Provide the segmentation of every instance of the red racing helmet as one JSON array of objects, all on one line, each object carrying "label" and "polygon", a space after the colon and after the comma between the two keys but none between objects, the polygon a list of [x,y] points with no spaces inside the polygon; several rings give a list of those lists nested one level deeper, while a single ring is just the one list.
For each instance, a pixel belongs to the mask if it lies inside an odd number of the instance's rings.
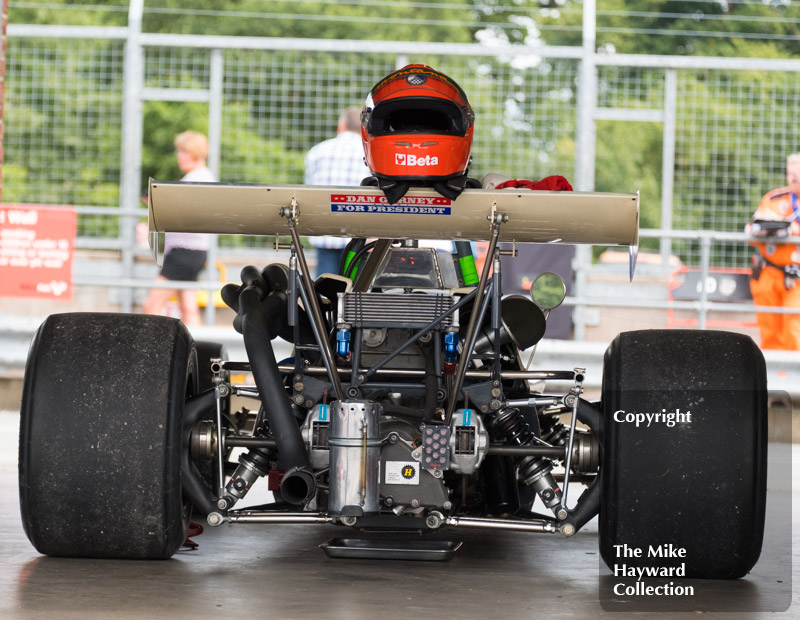
[{"label": "red racing helmet", "polygon": [[411,185],[433,185],[436,190],[449,197],[455,198],[463,188],[470,159],[474,120],[474,113],[463,90],[448,76],[423,64],[411,64],[389,74],[377,83],[369,93],[361,115],[362,135],[366,164],[391,202],[396,202]]}]

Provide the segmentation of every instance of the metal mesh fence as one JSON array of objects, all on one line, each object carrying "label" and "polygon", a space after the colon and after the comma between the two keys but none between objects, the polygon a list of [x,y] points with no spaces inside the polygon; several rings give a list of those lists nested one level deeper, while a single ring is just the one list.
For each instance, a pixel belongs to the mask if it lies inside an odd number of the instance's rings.
[{"label": "metal mesh fence", "polygon": [[[787,72],[707,71],[683,71],[679,73],[677,116],[679,130],[676,143],[675,188],[673,206],[674,227],[678,229],[699,229],[740,232],[755,210],[762,196],[769,190],[786,185],[785,162],[787,154],[798,150],[797,135],[794,129],[800,110],[800,102],[796,95],[800,90],[800,74]],[[750,252],[743,243],[716,244],[712,249],[712,265],[741,266],[748,265]],[[699,250],[696,243],[678,243],[674,248],[686,260],[697,265]]]},{"label": "metal mesh fence", "polygon": [[[10,37],[8,41],[6,89],[6,109],[4,146],[6,155],[3,167],[3,198],[4,202],[106,206],[117,206],[119,202],[122,118],[123,43],[118,41],[26,39]],[[115,237],[118,233],[117,218],[95,216],[80,216],[79,235],[85,237]]]},{"label": "metal mesh fence", "polygon": [[379,71],[393,69],[394,57],[366,58],[348,54],[310,53],[274,51],[233,51],[225,53],[224,63],[225,67],[221,170],[221,178],[231,182],[302,183],[304,153],[317,142],[335,136],[338,116],[347,106],[360,105]]},{"label": "metal mesh fence", "polygon": [[662,109],[664,101],[664,68],[606,66],[598,68],[598,87],[597,91],[599,107],[633,109]]},{"label": "metal mesh fence", "polygon": [[144,78],[145,87],[160,88],[206,89],[209,81],[209,54],[204,50],[177,48],[151,47],[145,49]]},{"label": "metal mesh fence", "polygon": [[[334,136],[338,115],[347,106],[362,105],[368,90],[398,63],[393,55],[380,55],[246,51],[225,54],[225,67],[223,140],[221,177],[227,182],[302,183],[304,153],[316,143]],[[554,173],[569,174],[573,167],[572,154],[564,145],[574,137],[576,62],[540,60],[533,68],[515,69],[509,63],[489,59],[457,56],[414,58],[431,65],[453,77],[468,94],[477,115],[471,172],[476,177],[492,170],[514,176],[539,177]]]},{"label": "metal mesh fence", "polygon": [[[8,43],[6,127],[3,197],[4,201],[113,207],[120,205],[121,143],[123,132],[123,40],[51,39],[11,36]],[[783,184],[785,155],[799,146],[793,129],[800,109],[800,72],[678,70],[677,122],[672,213],[674,228],[740,231],[767,190]],[[223,66],[220,180],[225,182],[302,183],[304,154],[314,143],[333,137],[339,112],[349,105],[361,105],[371,85],[406,58],[393,53],[334,51],[224,49]],[[538,178],[557,173],[572,179],[575,167],[578,60],[527,56],[474,56],[458,54],[409,56],[410,61],[427,63],[452,76],[468,94],[477,115],[470,175],[500,172],[515,178]],[[642,191],[643,227],[660,227],[662,125],[658,122],[632,123],[624,119],[597,122],[596,189],[604,191]],[[211,71],[210,49],[147,45],[144,51],[144,88],[166,91],[208,91]],[[598,69],[597,108],[659,112],[665,104],[665,69],[603,66]],[[81,215],[79,237],[115,240],[121,232],[114,216]],[[744,244],[715,244],[712,256],[714,265],[744,266],[750,252]],[[699,247],[691,242],[674,242],[673,249],[686,264],[699,263]],[[270,240],[220,238],[222,247],[265,246]]]},{"label": "metal mesh fence", "polygon": [[472,174],[477,177],[489,172],[499,172],[514,178],[538,179],[553,174],[571,177],[574,167],[574,152],[573,141],[575,133],[577,65],[576,61],[528,57],[518,57],[507,59],[467,58],[456,59],[459,63],[451,68],[452,62],[445,58],[430,60],[434,66],[446,66],[445,72],[449,72],[469,94],[476,114],[476,126],[474,136]]},{"label": "metal mesh fence", "polygon": [[[224,53],[223,109],[220,176],[225,182],[284,184],[299,184],[303,182],[305,153],[316,143],[335,136],[338,117],[345,107],[363,104],[365,95],[383,71],[388,72],[394,67],[395,59],[393,55],[369,55],[247,50],[231,50]],[[219,240],[221,247],[255,247],[267,245],[271,240],[258,237],[238,237],[222,236]]]}]

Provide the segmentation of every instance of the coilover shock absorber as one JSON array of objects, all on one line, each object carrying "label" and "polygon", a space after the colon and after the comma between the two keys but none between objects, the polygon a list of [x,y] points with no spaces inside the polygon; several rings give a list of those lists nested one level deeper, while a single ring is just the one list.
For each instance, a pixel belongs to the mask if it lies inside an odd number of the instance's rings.
[{"label": "coilover shock absorber", "polygon": [[[518,480],[523,484],[532,486],[544,504],[558,516],[565,513],[560,510],[562,502],[562,492],[551,473],[553,464],[546,457],[527,456],[515,458],[515,463],[518,473]],[[519,446],[528,446],[534,443],[535,436],[519,409],[508,407],[497,412],[488,424],[494,440],[504,440],[507,444]]]},{"label": "coilover shock absorber", "polygon": [[561,422],[555,416],[540,416],[539,422],[540,426],[541,439],[551,445],[566,445],[569,433],[569,428]]},{"label": "coilover shock absorber", "polygon": [[[571,468],[573,473],[582,473],[595,474],[599,468],[600,460],[600,448],[598,439],[592,432],[576,429],[574,439]],[[540,436],[543,441],[552,446],[567,446],[569,437],[569,428],[552,416],[541,416],[539,420],[540,426]]]}]

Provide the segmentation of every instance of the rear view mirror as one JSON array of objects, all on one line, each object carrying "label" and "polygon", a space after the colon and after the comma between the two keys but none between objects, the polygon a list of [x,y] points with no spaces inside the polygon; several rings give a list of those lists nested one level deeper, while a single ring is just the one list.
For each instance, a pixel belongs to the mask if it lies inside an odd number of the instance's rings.
[{"label": "rear view mirror", "polygon": [[566,286],[562,277],[556,273],[546,272],[541,274],[536,278],[531,287],[531,298],[536,305],[543,310],[551,310],[561,305],[566,296]]}]

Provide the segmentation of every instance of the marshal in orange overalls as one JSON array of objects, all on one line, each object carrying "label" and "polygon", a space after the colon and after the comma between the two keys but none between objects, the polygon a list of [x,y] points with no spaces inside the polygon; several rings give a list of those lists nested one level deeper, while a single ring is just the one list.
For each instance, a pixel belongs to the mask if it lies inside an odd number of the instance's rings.
[{"label": "marshal in orange overalls", "polygon": [[[783,267],[790,265],[800,265],[800,245],[789,243],[772,243],[768,238],[763,242],[753,243],[764,259],[760,273],[755,269],[750,283],[753,299],[756,305],[775,306],[783,306],[789,308],[800,308],[800,279],[786,276]],[[789,231],[792,236],[800,235],[800,209],[798,205],[800,197],[800,184],[792,175],[793,163],[791,157],[787,164],[787,178],[792,185],[773,190],[765,195],[754,215],[752,220],[781,221],[791,221]],[[800,315],[768,313],[757,313],[757,321],[760,329],[763,349],[800,350]],[[800,170],[800,161],[796,161],[796,167]],[[751,233],[750,224],[745,231]]]}]

